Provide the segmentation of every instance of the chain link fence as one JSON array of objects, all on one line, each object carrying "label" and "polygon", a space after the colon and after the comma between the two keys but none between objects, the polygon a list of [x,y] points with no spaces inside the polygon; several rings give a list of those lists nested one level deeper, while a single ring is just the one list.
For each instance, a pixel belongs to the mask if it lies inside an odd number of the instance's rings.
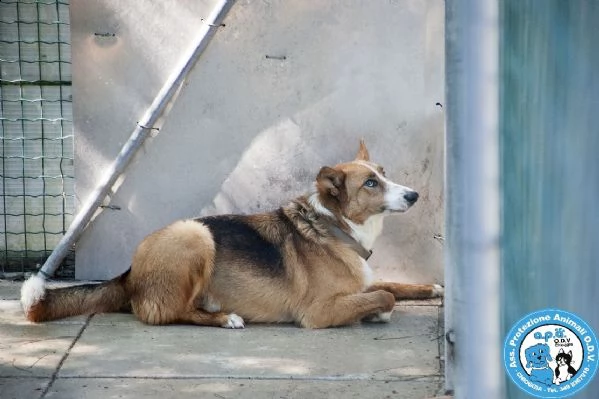
[{"label": "chain link fence", "polygon": [[[73,138],[72,117],[70,27],[68,1],[30,0],[21,1],[1,0],[0,5],[0,176],[0,277],[17,276],[36,269],[49,255],[65,233],[73,216],[74,204]],[[66,262],[71,266],[60,269],[61,277],[70,277],[73,273],[73,253]]]}]

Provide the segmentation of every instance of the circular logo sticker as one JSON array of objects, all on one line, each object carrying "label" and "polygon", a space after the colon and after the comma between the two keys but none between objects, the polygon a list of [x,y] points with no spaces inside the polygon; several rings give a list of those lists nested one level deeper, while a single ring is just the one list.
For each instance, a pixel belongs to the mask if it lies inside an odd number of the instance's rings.
[{"label": "circular logo sticker", "polygon": [[586,386],[591,380],[597,370],[599,360],[597,354],[598,349],[596,336],[587,323],[572,313],[555,309],[546,309],[529,314],[517,322],[507,335],[504,347],[504,361],[507,372],[515,384],[531,395],[542,398],[563,398],[571,396]]}]

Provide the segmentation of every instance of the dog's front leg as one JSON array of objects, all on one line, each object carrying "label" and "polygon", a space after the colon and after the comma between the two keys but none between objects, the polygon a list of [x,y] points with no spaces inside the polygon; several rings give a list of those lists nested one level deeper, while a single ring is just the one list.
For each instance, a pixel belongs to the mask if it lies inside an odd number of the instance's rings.
[{"label": "dog's front leg", "polygon": [[367,292],[371,292],[381,290],[389,292],[393,294],[396,300],[409,299],[427,299],[444,296],[444,288],[441,286],[436,284],[432,285],[408,284],[403,284],[391,282],[375,282],[364,291]]},{"label": "dog's front leg", "polygon": [[347,325],[358,321],[370,315],[388,314],[390,316],[395,304],[395,299],[393,295],[388,292],[383,290],[350,295],[338,296],[315,301],[309,308],[300,321],[301,327],[314,328],[323,328]]}]

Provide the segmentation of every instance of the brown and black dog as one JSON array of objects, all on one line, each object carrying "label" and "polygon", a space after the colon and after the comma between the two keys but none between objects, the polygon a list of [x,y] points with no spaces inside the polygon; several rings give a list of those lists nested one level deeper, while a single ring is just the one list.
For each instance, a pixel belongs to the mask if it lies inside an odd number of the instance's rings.
[{"label": "brown and black dog", "polygon": [[147,236],[136,249],[130,270],[116,278],[101,284],[91,284],[55,289],[45,289],[44,280],[39,274],[30,278],[22,287],[21,301],[28,320],[38,322],[85,314],[131,310],[143,322],[156,325],[178,323],[185,323],[243,329],[245,322],[294,322],[303,327],[320,328],[345,325],[361,320],[388,321],[397,299],[423,299],[442,295],[444,289],[438,285],[413,285],[393,283],[372,283],[372,272],[366,261],[376,238],[381,233],[383,215],[407,211],[419,197],[415,191],[390,181],[380,166],[370,161],[367,147],[361,141],[356,160],[331,167],[322,167],[316,179],[316,192],[296,199],[272,212],[252,215],[225,215],[178,221]]}]

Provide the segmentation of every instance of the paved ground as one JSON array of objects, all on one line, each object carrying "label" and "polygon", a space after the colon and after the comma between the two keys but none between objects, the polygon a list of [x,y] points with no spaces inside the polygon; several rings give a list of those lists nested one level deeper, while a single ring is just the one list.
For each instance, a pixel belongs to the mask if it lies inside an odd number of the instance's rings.
[{"label": "paved ground", "polygon": [[442,390],[442,328],[443,308],[440,300],[403,302],[398,304],[389,324],[362,324],[349,327],[323,330],[307,330],[288,325],[249,325],[243,331],[191,326],[154,327],[142,324],[126,313],[78,317],[45,324],[33,324],[25,321],[18,300],[20,284],[0,281],[0,399],[55,398],[59,399],[76,398],[252,398],[432,398]]}]

